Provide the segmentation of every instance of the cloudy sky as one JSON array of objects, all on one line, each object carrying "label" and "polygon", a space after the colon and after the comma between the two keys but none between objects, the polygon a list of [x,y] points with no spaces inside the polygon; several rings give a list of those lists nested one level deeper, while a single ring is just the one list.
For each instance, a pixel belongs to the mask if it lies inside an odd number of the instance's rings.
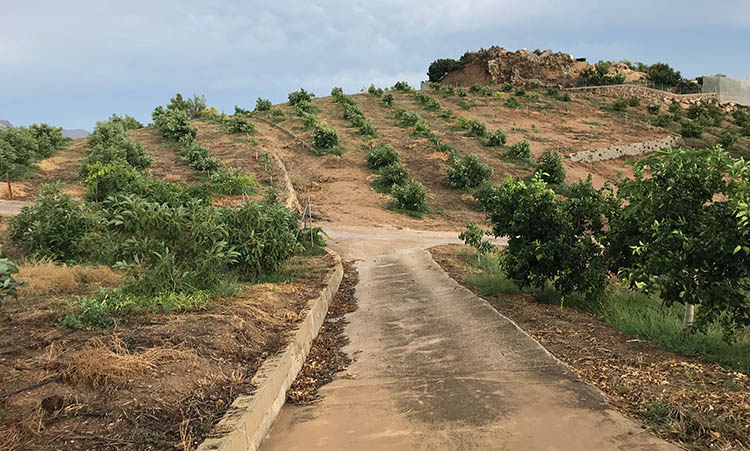
[{"label": "cloudy sky", "polygon": [[443,0],[325,1],[186,0],[130,1],[87,0],[71,1],[0,0],[0,117],[20,126],[42,121],[70,128],[90,128],[113,113],[129,114],[147,123],[154,106],[165,103],[175,92],[205,94],[209,104],[230,112],[235,104],[252,109],[258,95],[278,103],[286,100],[286,94],[301,87],[326,96],[333,86],[342,86],[346,92],[354,92],[373,83],[384,87],[402,79],[414,83],[424,79],[427,67],[435,58],[457,58],[466,51],[497,45],[507,48],[554,49],[595,61],[600,59],[667,62],[687,76],[721,73],[750,78],[750,4],[747,0],[673,1],[511,0],[447,1]]}]

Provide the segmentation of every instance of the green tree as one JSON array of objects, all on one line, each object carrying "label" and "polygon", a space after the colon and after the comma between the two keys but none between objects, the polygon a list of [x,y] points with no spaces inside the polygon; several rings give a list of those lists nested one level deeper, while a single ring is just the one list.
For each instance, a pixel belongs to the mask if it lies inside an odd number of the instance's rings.
[{"label": "green tree", "polygon": [[664,149],[633,164],[634,178],[618,182],[618,196],[625,206],[613,213],[608,241],[613,265],[635,287],[658,294],[666,304],[680,303],[686,305],[685,326],[692,324],[693,306],[697,306],[697,326],[702,327],[715,320],[721,321],[728,332],[738,326],[750,324],[750,305],[747,295],[750,284],[750,264],[748,244],[747,202],[750,197],[750,167],[743,159],[734,160],[720,147],[702,150]]},{"label": "green tree", "polygon": [[654,83],[666,87],[673,87],[678,85],[682,79],[680,72],[675,70],[665,63],[656,63],[650,66],[649,66],[646,72],[649,80]]},{"label": "green tree", "polygon": [[438,59],[432,62],[429,67],[427,73],[429,81],[434,82],[438,82],[442,80],[447,74],[451,72],[459,69],[463,66],[456,60],[447,58],[448,59]]}]

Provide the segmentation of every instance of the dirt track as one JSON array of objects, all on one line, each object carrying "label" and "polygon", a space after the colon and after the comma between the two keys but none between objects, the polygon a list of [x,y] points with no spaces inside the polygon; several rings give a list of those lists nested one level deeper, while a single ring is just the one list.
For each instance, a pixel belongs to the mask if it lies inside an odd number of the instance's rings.
[{"label": "dirt track", "polygon": [[308,407],[285,406],[263,445],[263,450],[435,449],[458,450],[481,449],[567,449],[674,449],[608,407],[599,392],[582,383],[541,346],[485,302],[451,280],[423,248],[457,239],[454,232],[418,232],[407,230],[342,227],[332,226],[325,228],[334,240],[331,244],[345,259],[358,259],[359,281],[355,292],[360,309],[348,317],[350,345],[345,349],[354,360],[347,373],[320,390],[321,402]]},{"label": "dirt track", "polygon": [[17,201],[9,200],[0,200],[0,216],[10,216],[15,215],[19,213],[22,207],[32,205],[34,202]]}]

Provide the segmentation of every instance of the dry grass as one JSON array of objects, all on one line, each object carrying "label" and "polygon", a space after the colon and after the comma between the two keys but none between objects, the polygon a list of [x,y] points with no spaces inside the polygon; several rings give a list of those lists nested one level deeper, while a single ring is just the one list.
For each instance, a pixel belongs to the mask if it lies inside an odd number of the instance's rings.
[{"label": "dry grass", "polygon": [[80,383],[87,384],[93,387],[98,387],[114,383],[122,383],[133,377],[154,369],[158,364],[178,360],[195,359],[196,355],[193,351],[171,348],[152,348],[140,353],[132,353],[127,349],[119,338],[115,336],[112,340],[111,345],[107,345],[101,338],[94,338],[80,351],[73,357],[64,375],[65,379],[73,383]]},{"label": "dry grass", "polygon": [[27,285],[19,288],[19,297],[24,297],[69,294],[79,293],[91,290],[101,286],[116,286],[120,280],[120,275],[114,272],[111,268],[104,266],[75,266],[59,265],[50,261],[43,261],[37,263],[22,265],[19,269],[16,279],[27,283]]}]

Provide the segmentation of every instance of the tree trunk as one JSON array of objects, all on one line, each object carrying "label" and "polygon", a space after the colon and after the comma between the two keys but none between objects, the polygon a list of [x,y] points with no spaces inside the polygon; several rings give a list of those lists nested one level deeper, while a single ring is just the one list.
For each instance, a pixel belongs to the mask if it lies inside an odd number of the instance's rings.
[{"label": "tree trunk", "polygon": [[694,321],[695,305],[687,303],[685,305],[685,310],[683,320],[683,329],[687,329],[692,325]]}]

